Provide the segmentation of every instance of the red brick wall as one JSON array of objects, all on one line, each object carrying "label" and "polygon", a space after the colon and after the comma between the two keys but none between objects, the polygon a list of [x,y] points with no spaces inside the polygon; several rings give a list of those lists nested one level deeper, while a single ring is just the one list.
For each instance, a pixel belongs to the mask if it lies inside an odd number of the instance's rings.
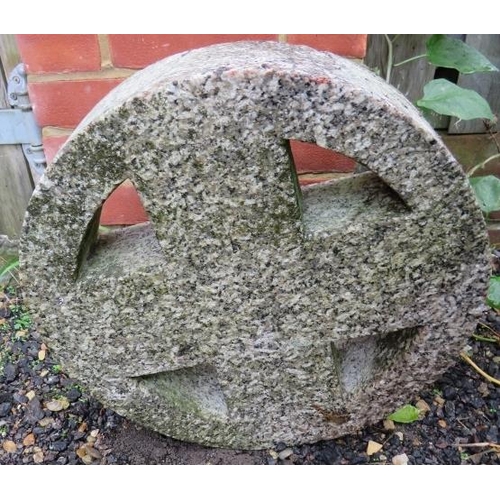
[{"label": "red brick wall", "polygon": [[[26,64],[29,81],[29,90],[36,118],[43,129],[45,150],[48,161],[52,159],[71,132],[96,103],[113,88],[136,71],[156,61],[175,53],[212,44],[241,40],[273,40],[290,43],[307,45],[348,57],[360,59],[365,55],[366,35],[289,35],[16,35],[22,60]],[[300,181],[304,184],[322,181],[344,172],[352,171],[354,163],[350,159],[308,144],[292,143],[292,149]],[[147,217],[132,185],[125,184],[114,192],[105,205],[101,220],[102,224],[131,224],[144,221]]]}]

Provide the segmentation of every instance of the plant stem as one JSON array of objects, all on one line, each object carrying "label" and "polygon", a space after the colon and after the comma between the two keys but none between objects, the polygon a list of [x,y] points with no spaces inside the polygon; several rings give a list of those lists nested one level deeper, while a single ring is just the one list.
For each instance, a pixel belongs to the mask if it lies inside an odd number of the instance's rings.
[{"label": "plant stem", "polygon": [[496,133],[497,132],[492,129],[496,126],[491,121],[487,120],[483,120],[483,123],[486,129],[488,134],[495,144],[497,150],[500,154],[500,145],[496,138]]},{"label": "plant stem", "polygon": [[487,165],[486,164],[495,159],[500,158],[500,153],[493,155],[488,158],[482,162],[476,165],[470,170],[468,171],[467,176],[470,177],[478,170],[483,168]]},{"label": "plant stem", "polygon": [[424,53],[404,60],[398,63],[394,64],[393,63],[393,67],[397,67],[412,61],[428,56],[426,55],[428,54]]},{"label": "plant stem", "polygon": [[491,138],[494,142],[496,146],[498,152],[500,153],[500,145],[497,140],[495,135],[490,129],[489,132]]},{"label": "plant stem", "polygon": [[453,444],[450,446],[459,448],[462,447],[468,447],[472,448],[479,447],[490,447],[496,449],[500,448],[500,444],[496,443],[488,442],[483,442],[481,443],[461,443]]},{"label": "plant stem", "polygon": [[500,386],[500,380],[497,379],[491,376],[485,372],[475,364],[469,356],[463,352],[461,352],[460,355],[465,361],[473,367],[476,371],[490,382],[499,386]]},{"label": "plant stem", "polygon": [[388,83],[390,83],[393,61],[393,44],[391,40],[387,34],[384,34],[388,47],[388,50],[387,63],[385,81]]},{"label": "plant stem", "polygon": [[496,343],[497,341],[496,339],[480,336],[481,335],[472,334],[472,338],[473,338],[477,340],[487,342]]},{"label": "plant stem", "polygon": [[488,325],[480,321],[477,323],[482,327],[487,329],[500,339],[500,333],[496,331]]}]

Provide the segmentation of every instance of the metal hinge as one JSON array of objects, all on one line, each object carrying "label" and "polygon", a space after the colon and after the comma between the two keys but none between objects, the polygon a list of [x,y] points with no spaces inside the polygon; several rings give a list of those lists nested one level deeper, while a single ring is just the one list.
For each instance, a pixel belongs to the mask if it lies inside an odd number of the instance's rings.
[{"label": "metal hinge", "polygon": [[0,145],[9,144],[20,144],[30,168],[34,183],[36,184],[43,173],[46,166],[46,160],[42,143],[42,132],[35,119],[29,97],[27,87],[27,78],[24,64],[20,63],[12,71],[7,82],[8,100],[13,109],[0,109]]}]

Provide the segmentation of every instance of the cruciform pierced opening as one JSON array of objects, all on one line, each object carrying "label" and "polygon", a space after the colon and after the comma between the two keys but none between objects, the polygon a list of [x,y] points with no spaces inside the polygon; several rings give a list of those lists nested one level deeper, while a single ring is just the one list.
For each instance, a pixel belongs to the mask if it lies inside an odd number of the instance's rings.
[{"label": "cruciform pierced opening", "polygon": [[176,408],[184,412],[207,412],[222,418],[227,415],[228,411],[224,395],[220,387],[215,369],[208,365],[196,365],[198,366],[188,367],[133,378],[144,388]]},{"label": "cruciform pierced opening", "polygon": [[[293,140],[289,142],[290,157],[292,172],[292,179],[297,179],[296,188],[297,203],[301,209],[301,215],[305,230],[310,234],[341,230],[351,224],[367,222],[390,218],[407,213],[409,209],[399,194],[366,166],[338,152],[324,149],[314,144]],[[306,175],[296,176],[301,173]]]},{"label": "cruciform pierced opening", "polygon": [[402,362],[402,358],[406,352],[411,352],[411,348],[417,340],[419,335],[422,331],[422,327],[417,327],[401,329],[374,336],[369,336],[337,342],[331,342],[331,352],[335,373],[342,391],[346,394],[352,394],[362,389],[373,381],[382,377],[385,371]]},{"label": "cruciform pierced opening", "polygon": [[[91,266],[102,274],[112,273],[116,271],[116,266],[131,266],[133,262],[140,263],[144,262],[144,255],[149,255],[153,264],[161,257],[159,247],[147,214],[144,208],[139,194],[131,180],[127,179],[115,188],[97,210],[88,225],[80,245],[75,275],[77,279],[84,275]],[[103,217],[104,207],[108,208],[108,214]],[[122,260],[120,256],[127,256]],[[114,254],[117,258],[111,258]],[[126,226],[130,229],[125,231]]]}]

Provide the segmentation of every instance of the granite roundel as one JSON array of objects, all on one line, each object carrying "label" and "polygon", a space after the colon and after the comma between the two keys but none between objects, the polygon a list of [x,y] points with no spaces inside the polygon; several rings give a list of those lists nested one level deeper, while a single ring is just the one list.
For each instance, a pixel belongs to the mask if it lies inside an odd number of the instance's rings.
[{"label": "granite roundel", "polygon": [[[144,425],[175,438],[216,446],[248,449],[317,441],[352,432],[387,415],[452,364],[480,314],[488,274],[487,243],[482,217],[463,172],[431,128],[404,97],[360,65],[305,47],[273,43],[239,43],[214,46],[172,56],[132,76],[97,105],[74,133],[39,184],[30,203],[20,247],[26,297],[42,328],[44,339],[70,375],[77,378],[107,406]],[[300,189],[289,148],[289,139],[314,143],[356,159],[363,168],[354,176]],[[102,202],[126,179],[138,189],[151,222],[101,234],[98,223]]]}]

